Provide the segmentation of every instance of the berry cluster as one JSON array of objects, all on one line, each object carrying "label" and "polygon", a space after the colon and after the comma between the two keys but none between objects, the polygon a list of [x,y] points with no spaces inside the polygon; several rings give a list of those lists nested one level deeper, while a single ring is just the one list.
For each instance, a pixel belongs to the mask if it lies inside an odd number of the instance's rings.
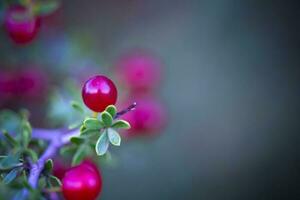
[{"label": "berry cluster", "polygon": [[[55,192],[61,191],[66,200],[75,200],[80,199],[95,200],[99,195],[102,189],[102,177],[96,164],[86,158],[91,156],[93,149],[97,156],[102,156],[108,151],[109,145],[120,146],[121,142],[121,138],[118,132],[121,129],[129,129],[130,125],[127,121],[118,119],[121,116],[134,109],[136,104],[134,104],[119,112],[114,105],[117,99],[117,90],[115,85],[112,80],[102,75],[96,75],[87,80],[83,86],[82,91],[82,99],[86,106],[96,113],[91,116],[85,116],[78,128],[73,128],[70,130],[53,130],[32,128],[28,120],[28,113],[23,111],[20,118],[18,114],[7,112],[0,113],[0,126],[6,142],[0,141],[5,150],[12,146],[12,152],[7,152],[9,156],[0,156],[0,178],[6,185],[12,182],[19,183],[25,188],[16,194],[16,199],[23,199],[30,195],[34,199],[39,199]],[[53,159],[58,151],[64,157],[66,152],[72,155],[72,167],[65,168],[59,165],[53,167]],[[11,129],[11,121],[19,121],[16,125],[16,129]],[[78,110],[84,110],[79,105],[73,102],[73,107]],[[40,140],[49,140],[49,145],[47,146]],[[52,176],[56,173],[59,177]],[[39,156],[39,152],[43,152]],[[21,131],[20,136],[18,131]]]},{"label": "berry cluster", "polygon": [[162,67],[160,60],[145,50],[138,49],[130,52],[122,56],[115,64],[116,70],[116,74],[121,84],[125,86],[129,92],[127,96],[123,97],[122,102],[118,107],[123,108],[133,99],[137,102],[139,108],[122,118],[130,122],[132,128],[123,133],[127,136],[148,135],[152,135],[161,131],[166,122],[166,112],[164,107],[155,94],[156,91],[161,81]]}]

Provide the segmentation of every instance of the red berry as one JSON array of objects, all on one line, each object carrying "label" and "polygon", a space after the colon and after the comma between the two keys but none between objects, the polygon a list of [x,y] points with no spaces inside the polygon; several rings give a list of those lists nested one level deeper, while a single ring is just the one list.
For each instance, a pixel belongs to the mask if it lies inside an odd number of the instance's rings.
[{"label": "red berry", "polygon": [[[141,135],[152,135],[161,131],[164,126],[165,126],[166,122],[166,112],[163,105],[162,106],[161,102],[156,99],[152,97],[136,97],[133,99],[137,102],[137,106],[136,109],[132,111],[125,114],[125,115],[121,118],[127,121],[131,124],[131,129],[128,130],[124,133],[128,136]],[[133,101],[129,101],[127,102],[131,102]]]},{"label": "red berry", "polygon": [[43,96],[47,89],[47,85],[46,74],[42,71],[36,68],[28,68],[28,69],[12,71],[0,71],[0,95],[3,99],[12,100],[40,100]]},{"label": "red berry", "polygon": [[57,177],[61,180],[62,180],[69,167],[67,165],[64,161],[63,163],[63,160],[59,159],[55,159],[54,162],[53,175]]},{"label": "red berry", "polygon": [[116,65],[117,71],[117,75],[122,83],[126,85],[129,89],[135,92],[142,92],[151,90],[155,88],[159,83],[161,79],[161,64],[160,60],[149,53],[142,50],[138,51],[135,51],[123,56],[117,61]]},{"label": "red berry", "polygon": [[82,97],[84,102],[87,107],[96,112],[102,112],[109,105],[115,104],[117,99],[117,90],[115,84],[109,79],[105,76],[101,75],[97,75],[93,77],[92,77],[87,81],[85,83],[82,89]]},{"label": "red berry", "polygon": [[95,200],[100,193],[102,189],[102,179],[99,171],[98,170],[96,165],[90,161],[87,163],[83,162],[83,163],[79,165],[72,168],[66,172],[64,177],[62,181],[62,188],[63,196],[64,196],[66,200]]},{"label": "red berry", "polygon": [[30,13],[29,9],[26,8],[21,6],[11,6],[8,10],[5,17],[5,27],[8,33],[12,40],[16,42],[18,44],[24,44],[29,42],[33,40],[37,33],[39,28],[39,24],[40,24],[39,18],[37,18]]}]

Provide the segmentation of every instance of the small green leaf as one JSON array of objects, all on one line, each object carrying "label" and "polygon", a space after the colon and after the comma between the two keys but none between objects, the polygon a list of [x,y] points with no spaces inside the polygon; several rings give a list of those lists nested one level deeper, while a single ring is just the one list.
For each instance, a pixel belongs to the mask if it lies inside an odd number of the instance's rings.
[{"label": "small green leaf", "polygon": [[53,163],[52,159],[48,159],[45,164],[44,168],[44,172],[49,173],[51,173],[53,168]]},{"label": "small green leaf", "polygon": [[69,125],[68,128],[69,129],[74,129],[79,127],[83,124],[82,123],[81,121],[76,121],[78,122],[75,122]]},{"label": "small green leaf", "polygon": [[100,132],[99,130],[87,129],[83,131],[82,131],[80,135],[89,137],[94,135]]},{"label": "small green leaf", "polygon": [[3,134],[8,142],[9,142],[10,145],[14,147],[18,147],[20,145],[18,143],[7,131],[3,130],[3,132],[2,130]]},{"label": "small green leaf", "polygon": [[121,138],[117,131],[116,131],[113,129],[112,128],[108,128],[107,133],[108,131],[108,136],[109,140],[111,143],[112,144],[116,146],[120,146],[121,140]]},{"label": "small green leaf", "polygon": [[104,126],[102,122],[95,118],[88,118],[84,120],[84,126],[88,129],[100,129],[104,127],[102,126]]},{"label": "small green leaf", "polygon": [[24,147],[27,147],[31,139],[31,135],[32,129],[30,123],[27,121],[23,121],[22,124],[22,143]]},{"label": "small green leaf", "polygon": [[79,145],[85,142],[85,139],[80,137],[73,137],[69,140],[73,143]]},{"label": "small green leaf", "polygon": [[83,114],[84,113],[84,109],[82,107],[79,103],[75,101],[71,101],[71,105],[74,109]]},{"label": "small green leaf", "polygon": [[18,168],[14,168],[16,169],[13,169],[4,177],[3,182],[4,184],[8,184],[16,178],[18,174],[19,170]]},{"label": "small green leaf", "polygon": [[36,152],[31,149],[28,148],[24,150],[23,153],[31,158],[33,162],[36,162],[38,158],[38,156]]},{"label": "small green leaf", "polygon": [[55,187],[59,186],[59,188],[62,184],[60,180],[58,180],[60,179],[55,176],[51,175],[50,174],[49,178],[53,186]]},{"label": "small green leaf", "polygon": [[35,14],[40,15],[46,15],[50,14],[56,10],[57,8],[58,10],[59,5],[60,5],[58,1],[51,0],[47,0],[47,1],[36,2],[34,5],[34,9],[33,9]]},{"label": "small green leaf", "polygon": [[105,111],[101,113],[101,118],[105,126],[106,127],[110,127],[112,123],[113,119],[112,116],[107,112]]},{"label": "small green leaf", "polygon": [[23,170],[22,173],[22,181],[21,181],[23,186],[27,189],[31,191],[33,190],[33,189],[30,184],[29,184],[27,175],[26,174],[26,170]]},{"label": "small green leaf", "polygon": [[113,119],[115,117],[117,110],[115,106],[114,105],[110,105],[106,107],[105,111],[107,111],[112,117]]},{"label": "small green leaf", "polygon": [[67,145],[69,146],[62,147],[60,150],[60,154],[63,155],[67,155],[72,154],[73,155],[74,154],[77,147],[78,146],[72,145]]},{"label": "small green leaf", "polygon": [[123,120],[119,120],[115,122],[112,126],[113,128],[122,129],[130,129],[131,126],[130,125],[127,121]]},{"label": "small green leaf", "polygon": [[84,158],[86,154],[86,147],[85,145],[81,145],[77,150],[73,157],[72,162],[72,166],[80,164],[80,163]]},{"label": "small green leaf", "polygon": [[80,133],[84,131],[85,129],[86,131],[86,127],[83,125],[85,124],[81,125],[80,129]]},{"label": "small green leaf", "polygon": [[105,154],[108,149],[109,145],[109,140],[107,134],[107,130],[105,130],[98,139],[96,144],[95,148],[97,155],[101,156]]},{"label": "small green leaf", "polygon": [[0,169],[5,170],[15,167],[19,166],[23,163],[20,163],[19,158],[18,156],[14,156],[10,155],[4,158],[0,161]]}]

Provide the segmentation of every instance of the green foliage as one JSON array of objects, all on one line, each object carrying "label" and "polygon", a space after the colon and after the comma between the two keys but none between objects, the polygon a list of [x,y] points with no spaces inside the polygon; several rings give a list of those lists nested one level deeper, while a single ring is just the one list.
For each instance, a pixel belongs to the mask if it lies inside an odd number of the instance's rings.
[{"label": "green foliage", "polygon": [[111,118],[114,118],[117,112],[117,110],[115,106],[114,105],[110,105],[104,110],[107,112],[113,117]]},{"label": "green foliage", "polygon": [[87,129],[98,130],[99,130],[104,127],[104,123],[95,118],[86,118],[83,123],[85,128]]},{"label": "green foliage", "polygon": [[53,163],[52,159],[48,159],[45,164],[44,168],[44,172],[47,173],[51,173],[53,168]]},{"label": "green foliage", "polygon": [[112,123],[113,119],[111,115],[109,115],[111,114],[105,111],[101,113],[101,118],[103,122],[105,127],[110,127]]},{"label": "green foliage", "polygon": [[130,129],[130,125],[127,121],[123,120],[117,120],[112,126],[112,128],[121,129]]},{"label": "green foliage", "polygon": [[[0,156],[0,179],[2,183],[7,184],[11,187],[16,186],[16,188],[27,188],[30,192],[30,199],[44,199],[42,190],[54,187],[60,187],[61,183],[58,178],[52,175],[53,167],[53,162],[51,158],[47,160],[39,177],[38,181],[39,181],[37,189],[33,189],[28,182],[28,178],[30,166],[38,160],[39,153],[44,152],[47,145],[47,143],[40,140],[32,140],[32,129],[28,120],[29,114],[25,109],[18,114],[11,111],[6,110],[0,112],[0,129],[2,133],[0,137],[6,138],[4,140],[0,140],[0,142],[5,142],[3,148],[3,156]],[[120,146],[121,142],[121,137],[117,130],[130,128],[130,124],[123,120],[116,120],[117,112],[116,107],[112,105],[108,106],[98,117],[85,117],[86,112],[78,102],[72,101],[71,105],[76,114],[80,115],[77,119],[78,123],[68,128],[79,128],[80,134],[77,135],[70,138],[70,144],[61,148],[59,152],[63,155],[72,156],[72,165],[79,165],[85,157],[91,155],[91,151],[95,151],[97,156],[102,156],[101,160],[112,160],[111,155],[108,151],[109,145]],[[22,194],[17,191],[15,198]]]},{"label": "green foliage", "polygon": [[81,145],[77,150],[73,157],[72,162],[72,166],[80,164],[80,163],[84,158],[87,155],[88,151],[88,146],[84,145]]},{"label": "green foliage", "polygon": [[19,145],[17,141],[5,130],[2,131],[5,138],[9,144],[13,147],[18,147]]},{"label": "green foliage", "polygon": [[[109,147],[110,143],[115,146],[120,146],[121,142],[121,138],[119,132],[118,134],[117,129],[126,129],[130,128],[130,124],[124,120],[113,120],[117,113],[116,107],[113,105],[109,105],[101,114],[99,118],[91,117],[86,118],[83,122],[82,126],[80,128],[80,138],[71,138],[71,142],[79,146],[84,143],[89,145],[95,148],[96,154],[100,156],[105,155]],[[80,152],[78,149],[76,153],[76,158],[72,158],[76,160]],[[98,141],[95,144],[94,141]]]},{"label": "green foliage", "polygon": [[60,180],[56,176],[50,175],[47,177],[50,179],[48,179],[50,182],[50,186],[53,187],[60,187],[62,184]]},{"label": "green foliage", "polygon": [[17,167],[21,165],[22,165],[22,164],[19,159],[19,155],[9,155],[0,160],[0,170],[6,170],[11,169],[15,167]]},{"label": "green foliage", "polygon": [[111,128],[108,128],[107,130],[108,136],[110,143],[116,146],[120,146],[121,142],[121,138],[118,132]]},{"label": "green foliage", "polygon": [[8,174],[6,174],[3,180],[4,185],[5,184],[8,184],[14,180],[17,176],[20,171],[20,169],[16,168],[12,169]]},{"label": "green foliage", "polygon": [[109,145],[109,141],[107,133],[107,130],[105,130],[98,139],[96,145],[95,149],[97,154],[97,155],[101,156],[105,154],[107,152]]}]

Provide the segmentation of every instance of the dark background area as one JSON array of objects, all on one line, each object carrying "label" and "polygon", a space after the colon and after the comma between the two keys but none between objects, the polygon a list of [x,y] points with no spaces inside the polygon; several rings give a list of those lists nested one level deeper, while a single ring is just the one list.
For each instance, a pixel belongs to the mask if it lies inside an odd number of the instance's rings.
[{"label": "dark background area", "polygon": [[[152,50],[164,60],[164,81],[159,92],[169,112],[168,127],[161,135],[150,140],[137,140],[125,142],[120,149],[113,152],[118,164],[114,167],[102,166],[102,174],[104,178],[104,188],[101,199],[150,199],[202,199],[211,200],[228,199],[232,200],[245,199],[300,199],[300,125],[299,121],[300,101],[299,85],[300,81],[299,57],[300,43],[300,6],[298,1],[262,1],[208,0],[204,1],[122,0],[73,0],[63,2],[59,17],[61,31],[65,32],[64,38],[74,34],[88,41],[84,53],[102,65],[101,72],[106,73],[110,71],[110,63],[121,53],[132,47],[142,47]],[[11,45],[5,34],[1,31],[0,57],[3,63],[8,64],[27,62],[34,57],[39,64],[43,63],[45,52],[39,51],[29,55],[47,35],[56,35],[44,27],[39,40],[30,47],[19,49]],[[58,85],[63,78],[53,74],[53,84]],[[47,62],[48,67],[54,64],[60,60]]]}]

